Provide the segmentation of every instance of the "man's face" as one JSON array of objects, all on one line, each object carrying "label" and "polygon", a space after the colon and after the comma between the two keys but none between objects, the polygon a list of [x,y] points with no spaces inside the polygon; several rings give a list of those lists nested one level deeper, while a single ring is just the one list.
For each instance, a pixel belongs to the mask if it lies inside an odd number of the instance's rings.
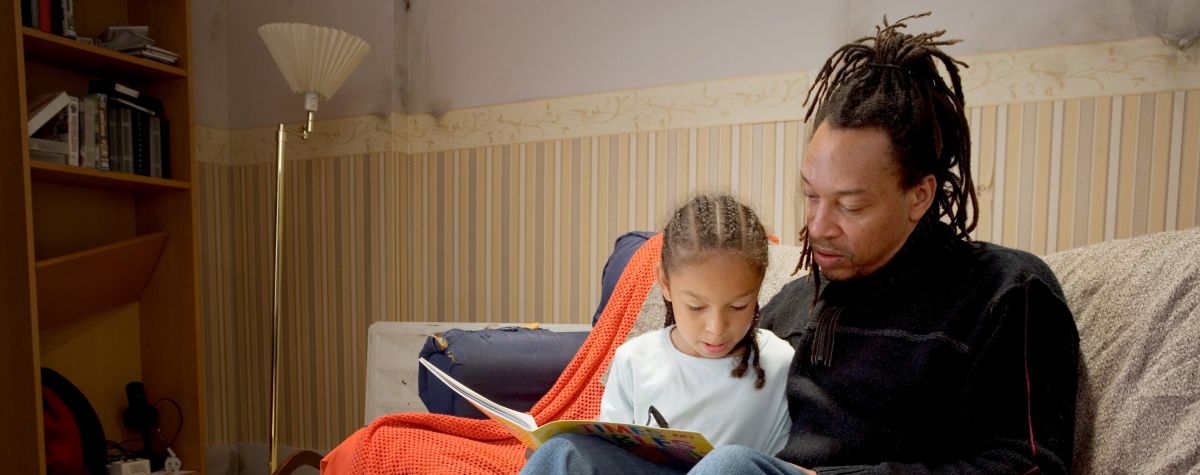
[{"label": "man's face", "polygon": [[886,132],[877,128],[839,128],[822,123],[811,138],[801,170],[801,190],[807,200],[806,221],[813,259],[824,277],[837,281],[852,279],[869,275],[890,261],[903,245],[918,222],[930,205],[935,184],[933,177],[929,176],[908,190],[903,189],[897,163],[893,160],[890,140]]}]

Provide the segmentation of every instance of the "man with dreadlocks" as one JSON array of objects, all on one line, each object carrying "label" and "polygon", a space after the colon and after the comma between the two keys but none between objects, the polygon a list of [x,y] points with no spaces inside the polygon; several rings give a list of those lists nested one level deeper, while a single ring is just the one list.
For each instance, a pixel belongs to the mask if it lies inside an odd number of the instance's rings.
[{"label": "man with dreadlocks", "polygon": [[[979,473],[1016,474],[1069,472],[1073,445],[1079,335],[1056,278],[1042,261],[1026,252],[968,240],[979,211],[970,172],[970,144],[958,63],[939,48],[957,42],[940,39],[943,32],[912,35],[899,31],[918,14],[878,28],[875,35],[841,47],[828,59],[810,90],[808,116],[815,127],[801,170],[800,188],[807,200],[801,267],[811,270],[809,277],[788,283],[763,309],[761,324],[796,347],[786,389],[793,426],[784,448],[773,456],[735,445],[717,448],[692,469],[692,473]],[[617,466],[601,453],[566,449],[567,473],[588,470],[661,473],[660,466]],[[944,67],[949,84],[937,70]]]},{"label": "man with dreadlocks", "polygon": [[[784,449],[774,457],[739,448],[718,449],[696,469],[710,473],[790,473],[800,467],[814,467],[817,473],[1069,473],[1072,453],[1077,375],[1078,333],[1056,278],[1039,258],[1024,252],[969,240],[979,212],[970,171],[970,144],[958,63],[939,48],[957,42],[939,39],[944,32],[912,35],[900,32],[909,18],[877,28],[876,36],[843,46],[828,59],[810,90],[808,113],[815,127],[801,170],[800,188],[807,201],[802,263],[811,277],[791,282],[764,308],[762,324],[797,347],[786,390],[794,428]],[[949,85],[937,70],[944,67]]]}]

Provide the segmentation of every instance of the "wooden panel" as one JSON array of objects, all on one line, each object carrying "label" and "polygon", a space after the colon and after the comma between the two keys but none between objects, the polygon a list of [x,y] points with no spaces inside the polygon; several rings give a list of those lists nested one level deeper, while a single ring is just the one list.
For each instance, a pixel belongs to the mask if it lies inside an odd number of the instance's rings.
[{"label": "wooden panel", "polygon": [[[141,380],[141,357],[137,344],[139,340],[139,307],[135,302],[76,320],[66,325],[58,325],[40,332],[41,364],[60,373],[80,389],[100,418],[107,440],[127,440],[141,435],[123,430],[122,409],[128,405],[123,386],[131,381]],[[174,430],[175,412],[166,405],[159,406],[163,418],[170,418],[170,422],[164,422],[165,437],[169,437]],[[130,447],[139,446],[135,441]]]},{"label": "wooden panel", "polygon": [[92,188],[84,188],[32,181],[33,209],[33,225],[36,260],[44,260],[137,237],[134,208],[135,198],[132,193]]},{"label": "wooden panel", "polygon": [[34,287],[28,284],[34,279],[31,198],[25,139],[24,71],[21,50],[21,37],[17,27],[20,19],[19,2],[8,2],[8,8],[0,8],[0,80],[0,145],[0,301],[4,301],[4,311],[0,319],[0,374],[4,374],[4,384],[0,384],[0,443],[0,458],[5,461],[4,472],[44,474],[42,411],[35,311]]},{"label": "wooden panel", "polygon": [[67,38],[23,27],[24,45],[26,60],[75,70],[98,76],[119,80],[135,82],[176,78],[186,76],[187,72],[181,68],[91,45]]},{"label": "wooden panel", "polygon": [[86,37],[99,37],[110,25],[129,25],[127,10],[127,2],[123,0],[105,0],[101,1],[76,1],[75,6],[75,25],[78,35]]},{"label": "wooden panel", "polygon": [[198,290],[194,236],[195,224],[195,204],[192,190],[156,196],[154,200],[140,200],[137,207],[139,230],[162,230],[170,235],[156,268],[141,298],[141,313],[155,318],[141,318],[142,375],[150,398],[170,397],[179,403],[187,422],[174,447],[179,457],[188,461],[189,467],[203,472],[204,448],[204,417],[202,394],[202,369],[203,353],[200,346],[201,329],[196,295]]},{"label": "wooden panel", "polygon": [[167,239],[167,233],[156,233],[104,246],[37,262],[36,268],[39,317],[39,327],[45,328],[68,322],[73,319],[113,308],[121,304],[138,300],[146,287]]},{"label": "wooden panel", "polygon": [[120,191],[137,192],[157,192],[188,189],[192,186],[186,181],[149,177],[119,172],[110,172],[81,167],[45,162],[31,161],[30,166],[33,179],[43,182]]}]

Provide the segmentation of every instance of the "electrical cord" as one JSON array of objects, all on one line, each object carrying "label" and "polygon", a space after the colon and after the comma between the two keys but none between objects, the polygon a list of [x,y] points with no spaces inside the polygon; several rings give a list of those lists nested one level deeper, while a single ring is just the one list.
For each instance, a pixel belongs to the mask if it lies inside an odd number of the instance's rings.
[{"label": "electrical cord", "polygon": [[181,432],[184,421],[184,414],[180,404],[176,401],[168,397],[163,397],[155,401],[152,406],[156,408],[162,402],[168,402],[176,408],[178,415],[178,423],[175,432],[169,441],[164,438],[161,429],[161,424],[157,431],[159,435],[159,439],[164,443],[167,448],[172,447],[177,439]]}]

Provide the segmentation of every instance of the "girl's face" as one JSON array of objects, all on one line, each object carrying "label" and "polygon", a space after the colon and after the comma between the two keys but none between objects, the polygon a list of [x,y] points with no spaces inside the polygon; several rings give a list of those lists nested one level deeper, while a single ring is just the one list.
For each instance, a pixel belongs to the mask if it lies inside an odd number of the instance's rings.
[{"label": "girl's face", "polygon": [[739,353],[744,349],[735,347],[747,333],[752,323],[762,279],[742,257],[724,253],[712,253],[696,261],[677,266],[668,276],[660,264],[658,275],[663,293],[672,307],[677,325],[671,335],[671,341],[679,351],[692,356],[710,358],[719,358]]}]

